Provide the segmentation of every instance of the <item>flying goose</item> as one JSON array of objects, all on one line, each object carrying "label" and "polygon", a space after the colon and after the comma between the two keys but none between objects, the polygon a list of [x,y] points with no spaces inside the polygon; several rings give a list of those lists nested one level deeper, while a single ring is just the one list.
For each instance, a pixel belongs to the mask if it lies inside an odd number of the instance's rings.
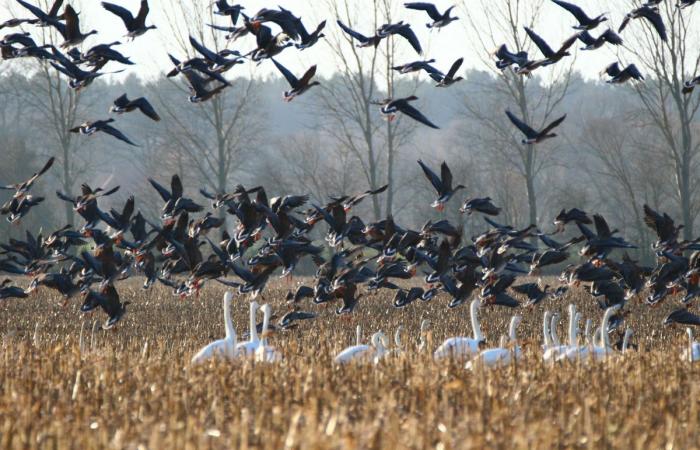
[{"label": "flying goose", "polygon": [[623,41],[621,37],[611,29],[608,29],[595,39],[588,31],[584,31],[578,34],[578,39],[586,45],[580,49],[582,50],[594,50],[602,47],[606,42],[618,46],[623,44]]},{"label": "flying goose", "polygon": [[133,16],[131,12],[124,8],[115,4],[103,1],[101,4],[104,9],[118,16],[123,22],[128,32],[126,36],[132,39],[144,34],[151,29],[156,29],[155,25],[147,25],[145,24],[147,16],[149,12],[148,0],[141,0],[139,11],[135,17]]},{"label": "flying goose", "polygon": [[97,34],[97,30],[92,30],[85,34],[80,31],[80,24],[77,12],[73,9],[71,5],[67,5],[62,16],[65,20],[65,25],[59,22],[53,22],[50,24],[57,28],[64,38],[64,42],[59,46],[62,48],[70,48],[81,44],[89,35]]},{"label": "flying goose", "polygon": [[574,16],[579,23],[579,25],[572,27],[581,30],[591,30],[595,28],[603,22],[608,20],[604,13],[591,19],[579,6],[560,0],[551,0],[556,4],[565,9]]},{"label": "flying goose", "polygon": [[310,80],[315,76],[317,66],[315,64],[309,68],[300,79],[296,78],[291,72],[273,58],[271,58],[273,63],[282,74],[290,85],[291,89],[284,92],[283,96],[284,102],[290,102],[295,98],[303,94],[314,86],[320,85],[320,82]]},{"label": "flying goose", "polygon": [[622,32],[630,22],[631,20],[641,18],[646,19],[656,31],[662,41],[667,41],[667,31],[660,14],[658,6],[652,7],[643,4],[642,6],[633,10],[626,15],[617,32]]},{"label": "flying goose", "polygon": [[439,129],[439,127],[435,125],[429,120],[419,111],[409,103],[418,99],[416,96],[409,96],[411,97],[395,99],[390,98],[380,101],[371,102],[377,105],[381,106],[381,113],[388,118],[389,122],[395,119],[397,113],[400,112],[423,124],[435,129]]},{"label": "flying goose", "polygon": [[89,121],[68,130],[73,133],[78,133],[82,135],[91,136],[100,131],[108,134],[132,146],[137,146],[120,131],[109,124],[115,121],[111,118],[106,120]]},{"label": "flying goose", "polygon": [[453,176],[446,162],[441,163],[441,175],[439,176],[426,165],[422,160],[417,160],[419,165],[437,193],[439,197],[430,206],[440,211],[444,211],[444,206],[458,190],[466,188],[460,184],[452,188]]},{"label": "flying goose", "polygon": [[23,0],[17,0],[18,3],[30,11],[38,20],[38,26],[43,27],[53,25],[58,22],[60,18],[58,14],[59,10],[63,3],[63,0],[55,0],[51,8],[48,12],[44,12],[43,10],[36,6],[30,4]]},{"label": "flying goose", "polygon": [[526,145],[540,143],[547,139],[557,137],[557,134],[551,132],[562,123],[566,119],[566,115],[563,116],[555,120],[540,131],[535,130],[515,116],[511,112],[506,110],[506,114],[510,120],[526,137],[521,142]]},{"label": "flying goose", "polygon": [[128,100],[127,94],[124,94],[115,100],[110,108],[110,112],[121,114],[131,112],[137,109],[150,118],[155,121],[160,121],[160,117],[147,99],[143,97],[140,97],[133,100]]},{"label": "flying goose", "polygon": [[433,22],[425,25],[430,29],[437,28],[441,28],[460,18],[457,17],[451,17],[450,13],[456,7],[454,6],[449,7],[443,14],[440,14],[435,5],[431,3],[423,2],[410,2],[408,3],[404,3],[404,7],[415,10],[424,11],[429,15]]},{"label": "flying goose", "polygon": [[370,37],[367,37],[353,30],[347,26],[343,24],[340,20],[337,20],[337,23],[341,29],[353,39],[358,41],[357,47],[361,48],[366,47],[377,47],[383,38],[383,36],[376,34]]},{"label": "flying goose", "polygon": [[395,24],[383,24],[377,31],[377,35],[383,38],[392,35],[399,35],[405,38],[420,56],[423,52],[421,45],[417,37],[411,28],[410,24],[404,23],[402,21]]},{"label": "flying goose", "polygon": [[630,80],[645,81],[644,77],[638,69],[635,64],[630,64],[623,70],[620,69],[619,63],[615,62],[605,68],[603,72],[612,78],[606,81],[608,84],[622,84]]}]

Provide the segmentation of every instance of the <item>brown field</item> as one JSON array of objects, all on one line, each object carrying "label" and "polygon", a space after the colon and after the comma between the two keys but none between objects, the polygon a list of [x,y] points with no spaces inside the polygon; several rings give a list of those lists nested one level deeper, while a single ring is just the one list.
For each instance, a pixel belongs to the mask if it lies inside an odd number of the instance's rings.
[{"label": "brown field", "polygon": [[[100,311],[94,316],[80,315],[76,301],[63,308],[58,297],[44,289],[26,301],[11,300],[0,304],[0,331],[3,337],[0,364],[0,448],[341,448],[531,448],[679,448],[700,448],[700,366],[681,361],[678,355],[686,342],[682,329],[662,328],[661,321],[672,302],[655,309],[633,304],[628,319],[641,351],[596,364],[557,364],[549,367],[540,361],[542,306],[525,311],[519,334],[527,342],[525,358],[507,369],[468,371],[460,364],[434,364],[429,354],[415,353],[419,324],[424,317],[432,320],[432,350],[446,337],[470,333],[467,305],[448,311],[445,297],[397,310],[390,306],[390,292],[362,299],[350,321],[336,318],[333,308],[307,307],[321,311],[319,319],[273,337],[271,342],[286,355],[280,364],[218,363],[192,368],[188,361],[201,346],[224,335],[221,307],[222,288],[209,284],[199,299],[177,300],[161,287],[143,293],[136,284],[120,284],[121,297],[133,302],[117,330],[90,332],[93,321],[105,319]],[[403,356],[388,358],[378,365],[334,366],[332,356],[354,341],[354,328],[362,323],[364,339],[379,328],[392,335],[399,323],[405,327]],[[482,308],[483,332],[494,346],[507,326],[511,310]],[[564,312],[567,302],[575,301],[586,317],[601,317],[591,298],[577,291],[558,304],[550,300],[546,307]],[[247,328],[247,299],[234,299],[234,323],[239,334]],[[267,291],[266,300],[282,312],[285,285]],[[79,334],[84,322],[84,353],[80,353]],[[561,322],[559,336],[565,336],[565,319]]]}]

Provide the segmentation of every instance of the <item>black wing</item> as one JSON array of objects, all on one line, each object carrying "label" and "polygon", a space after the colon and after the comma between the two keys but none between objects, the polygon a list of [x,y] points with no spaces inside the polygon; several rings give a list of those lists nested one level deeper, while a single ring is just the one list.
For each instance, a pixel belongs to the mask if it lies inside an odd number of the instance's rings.
[{"label": "black wing", "polygon": [[547,58],[549,58],[554,55],[555,52],[552,49],[543,39],[532,30],[528,27],[524,27],[526,32],[530,38],[540,50],[543,55]]},{"label": "black wing", "polygon": [[399,105],[400,111],[417,121],[422,123],[434,129],[439,129],[439,127],[434,124],[428,119],[419,111],[415,108],[406,102]]},{"label": "black wing", "polygon": [[435,22],[443,18],[437,9],[434,4],[423,2],[413,2],[409,3],[405,3],[404,5],[407,9],[420,10],[425,11]]},{"label": "black wing", "polygon": [[343,31],[349,35],[353,38],[363,43],[369,41],[369,38],[353,30],[347,26],[343,24],[340,20],[336,20],[337,23]]},{"label": "black wing", "polygon": [[155,121],[160,121],[160,117],[147,99],[143,97],[134,100],[130,103],[136,106],[141,112],[150,118]]},{"label": "black wing", "polygon": [[120,131],[110,125],[105,125],[100,128],[100,131],[104,132],[128,144],[134,146],[138,146],[127,137]]},{"label": "black wing", "polygon": [[447,74],[447,78],[452,79],[453,79],[455,75],[463,63],[464,59],[462,58],[458,58],[452,65]]},{"label": "black wing", "polygon": [[170,192],[164,187],[153,179],[149,178],[148,180],[151,185],[155,188],[161,197],[165,202],[169,201],[172,197]]},{"label": "black wing", "polygon": [[124,8],[115,4],[107,2],[102,2],[101,4],[104,9],[120,17],[128,29],[132,25],[134,18],[131,12]]},{"label": "black wing", "polygon": [[546,127],[544,128],[540,134],[545,135],[549,134],[551,131],[557,127],[566,119],[567,115],[565,113],[565,115],[555,120]]},{"label": "black wing", "polygon": [[535,138],[538,134],[537,132],[514,115],[510,111],[506,110],[506,114],[512,123],[524,134],[529,138]]},{"label": "black wing", "polygon": [[590,19],[587,15],[581,8],[576,5],[566,2],[559,0],[552,0],[552,1],[572,14],[580,23],[584,23],[590,21]]},{"label": "black wing", "polygon": [[418,160],[418,163],[421,167],[425,175],[438,193],[442,193],[443,185],[442,181],[439,176],[421,161],[423,160]]},{"label": "black wing", "polygon": [[286,68],[281,64],[277,62],[274,58],[271,58],[273,63],[282,74],[293,89],[296,89],[300,83],[298,79]]},{"label": "black wing", "polygon": [[408,40],[410,44],[415,50],[419,54],[423,53],[421,45],[417,37],[413,31],[408,25],[401,27],[395,32]]}]

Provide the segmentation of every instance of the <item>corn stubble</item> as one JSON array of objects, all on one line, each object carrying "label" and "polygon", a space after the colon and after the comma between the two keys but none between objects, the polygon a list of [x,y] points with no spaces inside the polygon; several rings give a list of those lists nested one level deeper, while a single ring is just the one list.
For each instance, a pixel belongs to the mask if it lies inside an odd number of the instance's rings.
[{"label": "corn stubble", "polygon": [[[350,320],[336,318],[334,308],[308,307],[320,311],[319,318],[294,330],[276,333],[270,340],[285,356],[283,363],[269,364],[215,362],[191,368],[188,360],[203,345],[224,335],[220,298],[224,291],[210,284],[199,299],[180,301],[159,287],[143,293],[136,284],[125,283],[122,298],[133,302],[126,317],[114,331],[92,329],[101,316],[81,315],[75,300],[62,308],[62,300],[45,290],[26,300],[0,303],[0,330],[3,338],[0,365],[0,448],[320,448],[625,448],[699,448],[700,367],[679,359],[685,336],[681,329],[661,328],[665,304],[655,310],[635,303],[626,322],[633,327],[640,351],[597,364],[543,364],[540,351],[542,306],[520,312],[525,318],[518,332],[525,342],[525,358],[505,369],[467,371],[458,363],[434,364],[430,354],[415,351],[422,318],[431,320],[431,350],[446,337],[470,333],[467,306],[448,311],[445,297],[397,311],[390,306],[391,292],[364,298]],[[404,324],[403,353],[375,365],[334,366],[332,356],[355,340],[355,324],[362,324],[364,341],[377,329],[391,335],[399,324]],[[511,310],[482,308],[483,331],[493,346],[505,331]],[[576,290],[558,303],[551,300],[544,306],[564,312],[567,302],[575,302],[584,315],[599,320],[601,313],[586,294]],[[234,299],[234,324],[239,335],[248,328],[247,298]],[[277,312],[284,313],[285,284],[266,290],[266,299]],[[565,319],[558,334],[564,336]]]}]

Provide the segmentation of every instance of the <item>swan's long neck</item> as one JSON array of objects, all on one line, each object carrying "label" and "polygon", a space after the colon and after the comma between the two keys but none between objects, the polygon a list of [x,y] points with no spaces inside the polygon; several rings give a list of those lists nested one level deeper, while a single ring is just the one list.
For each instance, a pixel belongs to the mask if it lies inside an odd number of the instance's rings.
[{"label": "swan's long neck", "polygon": [[384,337],[384,335],[380,332],[373,334],[372,341],[372,345],[375,347],[376,351],[375,355],[377,356],[381,356],[385,353],[386,349],[386,348],[383,341]]},{"label": "swan's long neck", "polygon": [[402,326],[399,326],[396,331],[395,333],[394,340],[395,346],[400,349],[402,347],[401,338]]},{"label": "swan's long neck", "polygon": [[361,345],[361,326],[359,325],[357,325],[356,330],[356,345]]},{"label": "swan's long neck", "polygon": [[623,340],[621,351],[623,354],[627,351],[629,343],[629,339],[631,338],[632,334],[632,330],[631,328],[627,328],[624,335]]},{"label": "swan's long neck", "polygon": [[547,348],[551,347],[552,345],[551,337],[549,327],[549,323],[551,314],[549,311],[545,311],[544,315],[543,324],[543,333],[544,347]]},{"label": "swan's long neck", "polygon": [[517,331],[517,327],[520,321],[521,320],[519,316],[516,315],[512,317],[509,328],[509,338],[511,342],[515,342],[517,340],[517,336],[516,331]]},{"label": "swan's long neck", "polygon": [[235,341],[235,331],[232,323],[230,311],[231,305],[231,295],[228,291],[224,296],[223,304],[224,320],[225,326],[226,338],[229,339],[233,336]]},{"label": "swan's long neck", "polygon": [[479,300],[473,300],[470,306],[470,313],[471,323],[473,331],[474,340],[480,341],[484,340],[481,332],[480,325],[478,317],[478,309],[480,305]]},{"label": "swan's long neck", "polygon": [[251,302],[250,307],[249,325],[250,329],[249,333],[251,342],[256,342],[259,340],[258,338],[256,326],[256,313],[259,305],[255,302]]},{"label": "swan's long neck", "polygon": [[263,341],[266,342],[266,336],[269,326],[269,324],[271,316],[271,309],[269,305],[265,305],[262,309],[263,309],[263,315],[264,313],[262,332],[263,337]]},{"label": "swan's long neck", "polygon": [[559,318],[558,314],[553,314],[551,318],[550,325],[550,333],[552,341],[552,344],[557,347],[561,345],[557,332],[557,324],[559,320]]},{"label": "swan's long neck", "polygon": [[609,338],[607,330],[608,330],[609,320],[615,310],[614,308],[608,308],[605,312],[602,323],[601,328],[601,340],[602,346],[606,349],[610,348]]},{"label": "swan's long neck", "polygon": [[590,345],[592,341],[591,334],[592,322],[591,318],[587,319],[585,325],[584,332],[585,344]]},{"label": "swan's long neck", "polygon": [[691,328],[687,327],[686,332],[688,336],[688,358],[690,362],[693,362],[693,351],[694,337],[693,332]]},{"label": "swan's long neck", "polygon": [[570,346],[576,346],[576,338],[578,322],[578,318],[575,305],[571,304],[569,307],[569,313],[570,317],[569,324],[568,337]]}]

